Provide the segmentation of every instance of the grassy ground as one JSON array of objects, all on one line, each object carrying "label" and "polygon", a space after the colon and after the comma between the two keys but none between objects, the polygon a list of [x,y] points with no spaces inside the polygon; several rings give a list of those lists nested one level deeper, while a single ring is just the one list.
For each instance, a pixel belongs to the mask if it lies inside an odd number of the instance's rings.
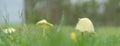
[{"label": "grassy ground", "polygon": [[[57,27],[57,26],[46,30],[46,35],[44,38],[42,35],[42,30],[39,26],[33,25],[24,25],[20,26],[22,25],[18,26],[14,25],[15,26],[11,26],[16,29],[16,32],[15,32],[11,34],[6,34],[1,30],[5,27],[1,26],[0,33],[0,46],[120,46],[120,27],[108,27],[110,26],[106,27],[108,26],[104,27],[95,27],[96,34],[91,35],[87,34],[85,34],[82,36],[81,36],[79,31],[76,31],[74,28],[76,27],[68,26],[63,26],[60,28]],[[77,41],[73,41],[70,37],[70,34],[71,32],[75,32],[77,37],[76,40]]]}]

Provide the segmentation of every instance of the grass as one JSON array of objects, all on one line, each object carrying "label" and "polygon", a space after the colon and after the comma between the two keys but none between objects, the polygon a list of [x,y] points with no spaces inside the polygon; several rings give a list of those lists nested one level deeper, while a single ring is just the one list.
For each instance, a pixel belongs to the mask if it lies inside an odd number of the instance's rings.
[{"label": "grass", "polygon": [[[90,34],[86,34],[83,36],[81,36],[79,31],[76,31],[73,26],[61,26],[59,33],[57,30],[58,29],[57,26],[51,28],[46,31],[46,36],[44,39],[42,36],[42,30],[39,26],[33,25],[21,25],[23,26],[19,25],[13,25],[12,28],[13,26],[16,30],[17,31],[9,35],[4,33],[2,30],[4,27],[5,26],[1,26],[0,33],[0,46],[120,46],[120,27],[108,27],[110,26],[102,27],[95,27],[96,34],[92,36],[88,35]],[[77,37],[77,41],[75,41],[71,40],[70,35],[71,31],[72,32],[74,31],[75,32]]]}]

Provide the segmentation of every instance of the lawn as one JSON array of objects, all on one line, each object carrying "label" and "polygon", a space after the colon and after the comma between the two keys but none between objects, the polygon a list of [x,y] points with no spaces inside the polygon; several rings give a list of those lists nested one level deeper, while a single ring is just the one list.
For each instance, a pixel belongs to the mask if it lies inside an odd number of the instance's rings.
[{"label": "lawn", "polygon": [[[74,28],[76,27],[72,26],[54,26],[46,30],[46,34],[45,37],[43,37],[42,30],[40,27],[32,24],[33,25],[12,25],[10,26],[14,28],[17,30],[13,33],[9,34],[7,34],[2,31],[5,27],[3,26],[1,26],[0,33],[0,46],[120,46],[120,27],[107,26],[95,27],[95,31],[96,33],[91,35],[86,33],[83,35],[79,35],[81,34],[80,32],[75,30]],[[70,36],[70,34],[71,32],[75,32],[76,34],[76,41],[72,40]]]}]

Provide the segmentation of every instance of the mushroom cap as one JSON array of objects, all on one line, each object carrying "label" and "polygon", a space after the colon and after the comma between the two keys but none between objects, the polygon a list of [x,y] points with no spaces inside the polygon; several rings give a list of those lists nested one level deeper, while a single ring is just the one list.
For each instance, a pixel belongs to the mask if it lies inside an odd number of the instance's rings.
[{"label": "mushroom cap", "polygon": [[81,32],[94,32],[94,28],[93,24],[89,18],[82,18],[80,19],[79,17],[78,23],[76,25],[76,30],[79,30]]},{"label": "mushroom cap", "polygon": [[40,25],[42,27],[50,27],[54,25],[50,23],[49,23],[44,19],[42,20],[37,22],[37,25]]}]

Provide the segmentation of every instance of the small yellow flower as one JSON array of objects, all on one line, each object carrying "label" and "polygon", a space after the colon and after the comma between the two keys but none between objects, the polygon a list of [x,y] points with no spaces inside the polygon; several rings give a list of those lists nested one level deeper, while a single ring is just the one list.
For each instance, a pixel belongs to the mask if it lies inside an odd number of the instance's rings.
[{"label": "small yellow flower", "polygon": [[93,24],[90,19],[86,18],[82,18],[80,19],[79,19],[78,23],[76,25],[76,30],[79,30],[81,32],[85,32],[94,33],[94,31],[95,33]]},{"label": "small yellow flower", "polygon": [[74,41],[76,41],[76,36],[75,32],[71,32],[70,35],[71,39]]},{"label": "small yellow flower", "polygon": [[3,32],[7,34],[10,34],[16,31],[14,28],[5,28],[7,29],[3,29]]},{"label": "small yellow flower", "polygon": [[46,27],[46,28],[54,26],[52,25],[54,24],[49,23],[44,19],[42,20],[37,22],[37,25],[39,25],[44,28]]}]

